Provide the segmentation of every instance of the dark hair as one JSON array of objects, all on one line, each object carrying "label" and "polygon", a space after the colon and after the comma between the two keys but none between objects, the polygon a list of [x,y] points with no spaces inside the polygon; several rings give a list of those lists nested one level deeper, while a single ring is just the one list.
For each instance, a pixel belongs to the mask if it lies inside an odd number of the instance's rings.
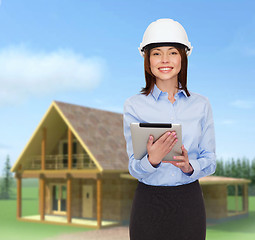
[{"label": "dark hair", "polygon": [[[185,46],[181,44],[174,43],[169,45],[174,47],[177,49],[181,56],[181,69],[178,75],[178,88],[179,90],[183,90],[186,92],[187,96],[191,96],[188,90],[187,89],[187,72],[188,62],[187,55],[185,50]],[[154,86],[156,83],[156,78],[151,71],[150,66],[150,50],[155,47],[157,46],[153,45],[149,45],[151,46],[145,48],[144,53],[144,65],[145,77],[146,85],[143,89],[142,87],[141,93],[146,95],[146,96],[153,90]]]}]

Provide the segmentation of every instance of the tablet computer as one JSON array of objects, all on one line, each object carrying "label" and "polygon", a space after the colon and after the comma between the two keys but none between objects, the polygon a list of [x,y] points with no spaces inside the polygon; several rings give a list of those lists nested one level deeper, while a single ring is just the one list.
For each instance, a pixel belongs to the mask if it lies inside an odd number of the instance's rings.
[{"label": "tablet computer", "polygon": [[168,131],[172,132],[175,131],[177,136],[178,140],[174,146],[170,153],[169,153],[164,157],[162,161],[175,161],[172,156],[178,156],[182,155],[182,149],[181,151],[182,141],[182,131],[181,124],[159,123],[131,123],[130,125],[132,141],[134,156],[135,159],[142,159],[147,153],[147,143],[150,135],[154,136],[154,142],[161,136],[166,132]]}]

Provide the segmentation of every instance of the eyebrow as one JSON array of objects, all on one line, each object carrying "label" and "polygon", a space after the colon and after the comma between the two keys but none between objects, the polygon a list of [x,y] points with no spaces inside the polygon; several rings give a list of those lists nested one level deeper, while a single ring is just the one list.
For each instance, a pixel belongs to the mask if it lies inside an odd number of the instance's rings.
[{"label": "eyebrow", "polygon": [[[168,50],[177,49],[173,47],[169,47],[171,48],[168,48]],[[159,50],[160,51],[162,49],[156,48],[151,50]]]}]

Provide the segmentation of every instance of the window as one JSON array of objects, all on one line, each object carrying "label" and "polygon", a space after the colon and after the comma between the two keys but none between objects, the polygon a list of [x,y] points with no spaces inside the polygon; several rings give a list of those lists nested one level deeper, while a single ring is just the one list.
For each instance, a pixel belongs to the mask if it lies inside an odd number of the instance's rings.
[{"label": "window", "polygon": [[228,194],[227,203],[228,215],[234,215],[244,211],[244,196],[243,194],[244,190],[244,186],[239,184],[234,184],[236,185],[229,185],[227,186]]},{"label": "window", "polygon": [[[68,143],[66,139],[65,141],[61,141],[60,146],[61,144],[60,149],[60,154],[63,154],[63,158],[62,162],[63,164],[63,168],[66,169],[68,168]],[[72,168],[76,168],[77,164],[77,157],[76,159],[77,151],[77,141],[75,140],[73,141],[72,150]]]},{"label": "window", "polygon": [[67,192],[66,185],[61,184],[57,184],[52,186],[52,209],[53,213],[65,213],[66,211],[66,206]]}]

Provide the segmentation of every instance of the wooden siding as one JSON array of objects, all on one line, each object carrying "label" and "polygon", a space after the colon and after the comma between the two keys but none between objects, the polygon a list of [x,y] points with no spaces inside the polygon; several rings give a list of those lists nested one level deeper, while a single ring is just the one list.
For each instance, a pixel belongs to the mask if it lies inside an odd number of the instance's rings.
[{"label": "wooden siding", "polygon": [[[135,190],[138,183],[124,179],[118,178],[118,174],[109,174],[102,178],[101,189],[102,190],[98,189],[98,184],[96,179],[72,179],[71,187],[72,191],[71,198],[71,217],[82,218],[83,207],[82,190],[82,186],[88,185],[93,187],[93,191],[92,218],[95,219],[101,218],[101,220],[129,221],[130,213]],[[53,178],[45,180],[46,189],[45,194],[45,214],[53,214],[52,209],[52,186],[58,184],[67,184],[67,179],[58,179]],[[98,190],[101,191],[101,202],[98,200],[98,196],[100,196],[97,192]],[[98,208],[101,213],[102,214],[98,213]]]},{"label": "wooden siding", "polygon": [[226,218],[228,216],[227,209],[227,185],[211,185],[209,186],[205,185],[207,186],[202,186],[202,188],[204,199],[206,211],[206,214],[207,218],[214,219]]},{"label": "wooden siding", "polygon": [[79,179],[73,179],[72,184],[72,215],[73,217],[82,218],[82,184],[83,180]]},{"label": "wooden siding", "polygon": [[128,221],[130,216],[130,212],[134,195],[135,190],[138,182],[122,179],[116,174],[105,174],[103,179],[102,186],[102,207],[103,211],[102,218],[106,220]]}]

